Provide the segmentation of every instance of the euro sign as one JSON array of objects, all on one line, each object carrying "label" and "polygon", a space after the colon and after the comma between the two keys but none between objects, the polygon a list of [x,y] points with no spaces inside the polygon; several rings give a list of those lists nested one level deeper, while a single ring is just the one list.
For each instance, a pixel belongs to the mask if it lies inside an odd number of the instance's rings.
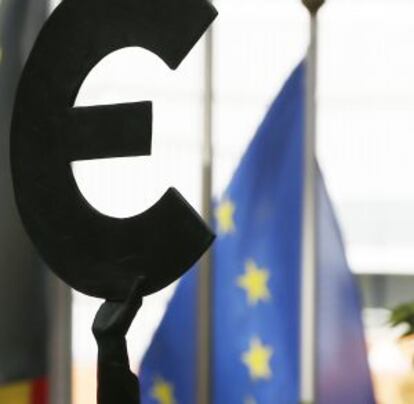
[{"label": "euro sign", "polygon": [[77,187],[70,164],[74,160],[147,155],[151,154],[152,120],[152,104],[147,102],[75,108],[73,104],[82,83],[89,72],[104,57],[119,49],[132,46],[141,47],[155,53],[172,69],[177,68],[217,15],[216,11],[207,0],[64,0],[49,18],[38,37],[21,77],[16,97],[10,140],[12,172],[16,202],[25,228],[44,260],[56,274],[72,287],[86,294],[112,300],[124,300],[138,275],[145,277],[141,293],[145,295],[155,292],[177,279],[196,262],[213,241],[213,234],[195,211],[175,189],[169,188],[157,203],[141,214],[127,219],[112,218],[101,214],[88,204]]}]

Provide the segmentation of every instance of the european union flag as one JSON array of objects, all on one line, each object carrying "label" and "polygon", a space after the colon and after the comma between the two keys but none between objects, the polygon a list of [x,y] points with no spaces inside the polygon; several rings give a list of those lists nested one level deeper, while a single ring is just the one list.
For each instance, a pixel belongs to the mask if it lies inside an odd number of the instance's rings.
[{"label": "european union flag", "polygon": [[[305,67],[302,63],[294,72],[271,107],[241,162],[215,213],[218,238],[214,248],[213,367],[213,404],[295,404],[299,403],[300,321],[301,208],[303,181],[303,164]],[[318,275],[318,335],[317,404],[370,404],[374,402],[361,321],[361,308],[356,286],[346,261],[339,229],[320,173],[317,181],[318,231],[317,261]],[[162,322],[144,359],[140,372],[142,399],[144,404],[194,404],[196,400],[196,316],[197,272],[193,270],[181,282]]]}]

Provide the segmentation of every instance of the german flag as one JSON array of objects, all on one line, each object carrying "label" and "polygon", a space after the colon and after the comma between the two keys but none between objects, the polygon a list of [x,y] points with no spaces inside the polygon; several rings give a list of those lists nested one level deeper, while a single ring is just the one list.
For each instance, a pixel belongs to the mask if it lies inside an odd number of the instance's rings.
[{"label": "german flag", "polygon": [[15,204],[9,162],[9,129],[16,88],[25,60],[40,29],[46,18],[48,10],[48,0],[0,0],[0,197],[0,404],[47,404],[47,383],[45,378],[47,374],[47,347],[48,333],[46,307],[46,282],[44,266],[35,252],[22,226]]},{"label": "german flag", "polygon": [[47,384],[46,379],[37,379],[37,380],[15,383],[5,386],[0,387],[0,404],[46,404],[48,400]]}]

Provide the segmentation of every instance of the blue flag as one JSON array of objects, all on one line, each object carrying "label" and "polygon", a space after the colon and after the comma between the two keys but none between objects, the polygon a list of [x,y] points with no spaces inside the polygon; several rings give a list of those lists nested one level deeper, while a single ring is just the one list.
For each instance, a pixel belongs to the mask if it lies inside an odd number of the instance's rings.
[{"label": "blue flag", "polygon": [[[300,399],[300,335],[301,243],[303,168],[305,66],[301,64],[294,72],[271,107],[242,160],[226,192],[215,210],[217,240],[214,247],[213,330],[213,404],[297,404]],[[318,282],[317,363],[317,381],[318,404],[374,404],[361,319],[361,309],[357,289],[346,261],[339,229],[321,176],[318,170],[317,187],[318,238],[317,255]],[[197,335],[197,270],[192,270],[180,283],[164,318],[143,361],[140,372],[142,398],[143,404],[192,404],[196,403]]]}]

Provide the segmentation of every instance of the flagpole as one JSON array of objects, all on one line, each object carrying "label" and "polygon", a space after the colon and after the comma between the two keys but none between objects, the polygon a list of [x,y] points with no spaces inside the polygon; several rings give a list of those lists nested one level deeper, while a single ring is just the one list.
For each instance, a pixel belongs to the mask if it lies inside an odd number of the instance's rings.
[{"label": "flagpole", "polygon": [[72,357],[72,293],[70,287],[54,275],[49,274],[50,294],[50,300],[49,321],[50,325],[49,336],[49,404],[70,404],[72,397]]},{"label": "flagpole", "polygon": [[[72,292],[71,288],[53,274],[49,274],[49,298],[50,302],[49,317],[49,356],[48,361],[49,385],[48,398],[50,404],[71,404],[73,395],[72,392]],[[61,0],[53,0],[49,2],[48,16],[50,15]]]},{"label": "flagpole", "polygon": [[[210,249],[203,257],[201,261],[198,282],[198,309],[197,322],[198,326],[197,351],[197,404],[211,404],[212,379],[211,374],[212,340],[212,286],[213,282],[212,263],[212,255]],[[213,112],[213,29],[211,26],[206,33],[205,38],[204,73],[204,133],[202,155],[203,160],[202,175],[202,212],[204,220],[211,225],[212,221],[212,178],[213,156],[212,130]]]},{"label": "flagpole", "polygon": [[316,183],[315,179],[316,169],[316,138],[317,116],[316,92],[317,86],[318,21],[317,14],[325,0],[302,0],[310,14],[310,40],[306,63],[306,125],[304,147],[304,170],[302,240],[301,327],[300,398],[302,404],[313,404],[317,403],[316,390],[316,337],[316,308],[317,286],[316,255],[317,239],[316,224]]}]

